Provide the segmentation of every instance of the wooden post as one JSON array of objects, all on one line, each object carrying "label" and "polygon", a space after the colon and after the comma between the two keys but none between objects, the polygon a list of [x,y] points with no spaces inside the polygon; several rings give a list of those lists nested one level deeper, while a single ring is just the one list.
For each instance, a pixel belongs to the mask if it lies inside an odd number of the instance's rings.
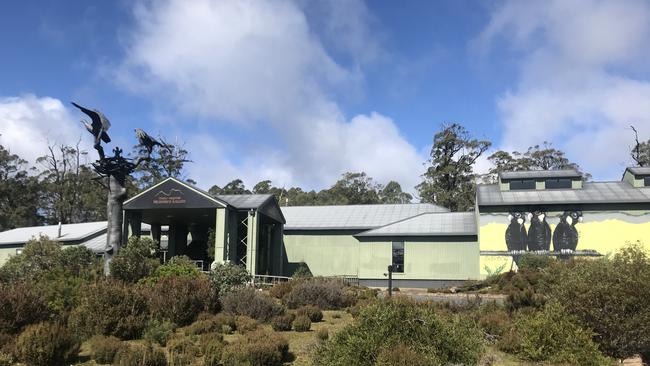
[{"label": "wooden post", "polygon": [[107,223],[107,238],[106,249],[104,255],[104,273],[106,276],[110,275],[110,263],[114,257],[119,252],[122,241],[123,217],[123,203],[126,198],[125,177],[116,177],[111,174],[108,178]]}]

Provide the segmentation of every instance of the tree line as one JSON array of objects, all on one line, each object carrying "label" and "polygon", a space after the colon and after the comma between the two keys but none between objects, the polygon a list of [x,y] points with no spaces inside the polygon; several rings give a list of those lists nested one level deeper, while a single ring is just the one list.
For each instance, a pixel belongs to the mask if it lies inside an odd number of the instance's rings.
[{"label": "tree line", "polygon": [[[416,201],[441,205],[453,211],[464,211],[473,209],[476,182],[495,183],[499,173],[505,171],[575,169],[583,173],[586,180],[590,179],[590,174],[582,171],[578,164],[569,160],[563,152],[547,142],[532,146],[525,151],[496,151],[486,158],[492,165],[486,174],[475,172],[476,161],[492,147],[491,141],[475,138],[463,125],[452,123],[443,126],[434,136],[429,158],[425,164],[421,182],[415,188],[416,198],[396,181],[380,184],[364,172],[346,172],[330,187],[319,191],[305,190],[300,187],[277,187],[269,180],[262,180],[248,190],[241,179],[234,179],[222,187],[214,184],[208,192],[215,195],[240,194],[274,194],[282,206],[410,203]],[[47,154],[38,158],[32,165],[0,144],[0,231],[18,227],[47,224],[88,222],[106,219],[106,190],[103,180],[93,171],[89,156],[78,144],[74,146],[58,145],[48,146]],[[169,148],[159,150],[147,161],[140,165],[127,184],[131,196],[166,177],[174,177],[195,184],[185,173],[185,164],[191,163],[190,153],[182,143],[166,143]],[[633,126],[635,140],[629,152],[636,166],[650,166],[650,140],[641,142]],[[134,156],[145,147],[136,144],[131,151]]]}]

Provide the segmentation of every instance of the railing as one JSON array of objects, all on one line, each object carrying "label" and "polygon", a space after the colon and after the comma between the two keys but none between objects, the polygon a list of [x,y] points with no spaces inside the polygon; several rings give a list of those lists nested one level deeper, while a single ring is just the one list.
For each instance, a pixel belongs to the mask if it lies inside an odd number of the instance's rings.
[{"label": "railing", "polygon": [[290,277],[283,276],[261,275],[254,275],[251,282],[255,286],[272,286],[275,284],[282,282],[287,282],[293,279]]}]

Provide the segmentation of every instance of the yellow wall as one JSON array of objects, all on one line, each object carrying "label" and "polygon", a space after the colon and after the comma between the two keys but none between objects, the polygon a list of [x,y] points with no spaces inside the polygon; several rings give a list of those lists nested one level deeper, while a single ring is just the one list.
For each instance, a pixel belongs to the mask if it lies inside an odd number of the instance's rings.
[{"label": "yellow wall", "polygon": [[16,249],[20,249],[18,248],[13,247],[11,248],[0,248],[0,266],[1,266],[12,256],[16,254]]},{"label": "yellow wall", "polygon": [[[584,221],[576,225],[579,236],[577,250],[594,250],[603,255],[611,254],[627,243],[640,241],[650,248],[650,214],[646,211],[610,212],[594,212],[584,211],[583,215]],[[506,251],[505,233],[509,224],[507,217],[508,213],[481,214],[479,237],[481,251]],[[483,277],[501,267],[506,271],[512,267],[512,258],[507,256],[481,256],[480,263],[481,273]],[[557,217],[563,212],[547,212],[547,220],[553,232],[559,221]],[[525,225],[527,232],[531,223],[526,221]]]}]

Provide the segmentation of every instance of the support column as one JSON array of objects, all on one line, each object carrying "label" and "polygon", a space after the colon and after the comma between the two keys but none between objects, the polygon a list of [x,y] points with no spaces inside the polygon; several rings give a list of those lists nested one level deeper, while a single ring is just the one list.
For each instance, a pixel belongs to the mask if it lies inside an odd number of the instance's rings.
[{"label": "support column", "polygon": [[156,242],[157,246],[160,246],[161,236],[161,225],[158,223],[153,223],[150,225],[151,229],[151,236],[153,241]]},{"label": "support column", "polygon": [[255,275],[257,268],[257,250],[258,240],[257,236],[258,232],[258,219],[255,211],[252,210],[248,212],[248,217],[247,221],[248,229],[247,238],[248,236],[247,248],[247,252],[246,265],[247,269],[251,275]]},{"label": "support column", "polygon": [[141,227],[142,213],[138,211],[130,211],[129,214],[128,220],[129,228],[129,232],[128,237],[134,236],[139,237],[140,237],[141,233]]},{"label": "support column", "polygon": [[227,243],[228,235],[228,213],[225,208],[217,208],[216,211],[215,234],[215,249],[214,258],[215,262],[219,263],[223,263],[229,259],[228,246],[228,241]]}]

